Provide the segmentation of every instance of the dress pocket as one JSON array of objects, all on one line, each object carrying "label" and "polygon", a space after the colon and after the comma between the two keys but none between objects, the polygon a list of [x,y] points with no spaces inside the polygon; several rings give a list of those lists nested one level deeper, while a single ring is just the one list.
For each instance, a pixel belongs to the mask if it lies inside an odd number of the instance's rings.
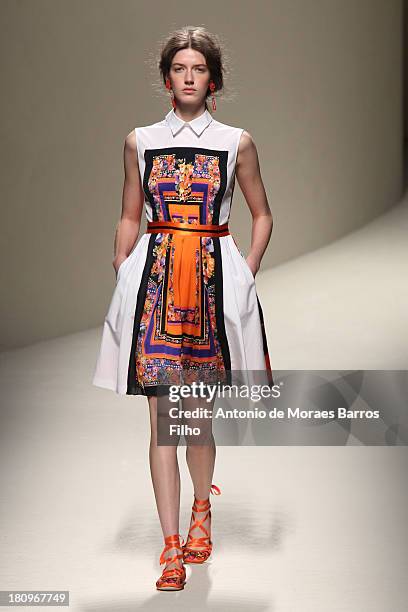
[{"label": "dress pocket", "polygon": [[250,267],[249,266],[244,255],[242,251],[238,248],[238,250],[243,260],[244,266],[246,269],[253,283],[254,281],[255,283],[255,278]]},{"label": "dress pocket", "polygon": [[244,262],[247,269],[248,270],[251,277],[254,282],[255,282],[255,276],[254,276],[250,267],[245,258],[244,256]]},{"label": "dress pocket", "polygon": [[119,278],[122,271],[125,263],[126,263],[129,258],[128,256],[127,258],[123,260],[119,266],[119,267],[116,274],[116,281],[119,281]]}]

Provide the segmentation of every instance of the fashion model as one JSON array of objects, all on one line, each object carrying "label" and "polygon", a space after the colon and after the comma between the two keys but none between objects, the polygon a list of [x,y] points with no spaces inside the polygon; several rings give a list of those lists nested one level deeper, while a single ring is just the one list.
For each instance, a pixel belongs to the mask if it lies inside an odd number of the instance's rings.
[{"label": "fashion model", "polygon": [[[157,444],[158,401],[163,383],[175,383],[196,376],[204,382],[227,381],[230,371],[262,370],[272,377],[262,310],[256,291],[255,278],[271,235],[273,222],[260,172],[257,149],[248,131],[215,120],[216,93],[222,91],[224,69],[221,49],[217,37],[201,27],[185,27],[170,35],[162,48],[158,69],[173,106],[160,121],[131,131],[125,139],[124,152],[125,174],[121,218],[116,230],[113,265],[116,273],[116,284],[104,324],[93,384],[122,394],[147,396],[150,414],[151,434],[149,459],[153,486],[164,542],[160,563],[166,565],[156,584],[157,590],[182,590],[186,582],[185,563],[205,563],[212,552],[210,494],[220,495],[220,488],[212,483],[216,452],[214,437],[211,432],[208,444],[197,444],[186,435],[186,459],[194,490],[194,500],[188,534],[185,543],[179,532],[180,481],[176,444],[169,446]],[[227,228],[236,178],[252,215],[251,249],[246,259]],[[143,208],[146,214],[147,230],[137,242]],[[212,114],[207,107],[207,99],[211,99]]]}]

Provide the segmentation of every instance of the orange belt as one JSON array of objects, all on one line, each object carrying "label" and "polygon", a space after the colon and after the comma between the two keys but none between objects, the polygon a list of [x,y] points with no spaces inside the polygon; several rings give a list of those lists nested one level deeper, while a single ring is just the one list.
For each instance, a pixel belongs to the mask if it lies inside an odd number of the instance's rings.
[{"label": "orange belt", "polygon": [[147,221],[147,233],[175,233],[175,232],[188,235],[209,236],[217,237],[220,236],[225,236],[230,234],[227,222],[221,225],[188,223],[183,222],[163,221]]}]

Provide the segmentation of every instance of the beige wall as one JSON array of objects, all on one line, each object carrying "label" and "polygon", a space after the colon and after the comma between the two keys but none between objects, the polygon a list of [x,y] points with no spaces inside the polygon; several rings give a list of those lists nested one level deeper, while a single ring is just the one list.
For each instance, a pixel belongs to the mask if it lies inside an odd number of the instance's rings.
[{"label": "beige wall", "polygon": [[[402,185],[402,0],[354,0],[208,1],[202,6],[141,1],[3,1],[0,8],[3,46],[1,184],[2,218],[2,286],[1,349],[5,349],[101,325],[115,284],[111,263],[114,229],[120,214],[123,173],[122,149],[124,137],[134,126],[148,124],[161,119],[170,107],[167,95],[160,96],[151,85],[150,54],[155,52],[158,40],[170,30],[181,25],[204,25],[222,36],[230,52],[232,72],[230,88],[236,99],[218,100],[217,120],[248,129],[257,143],[263,176],[275,222],[271,243],[261,265],[264,269],[319,247],[366,223],[399,201]],[[246,252],[250,236],[250,216],[237,184],[230,225],[241,248]]]}]

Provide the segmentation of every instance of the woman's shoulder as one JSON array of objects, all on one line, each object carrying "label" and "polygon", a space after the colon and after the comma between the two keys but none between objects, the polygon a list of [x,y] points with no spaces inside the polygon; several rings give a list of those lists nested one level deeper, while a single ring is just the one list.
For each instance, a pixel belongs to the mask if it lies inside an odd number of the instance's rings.
[{"label": "woman's shoulder", "polygon": [[165,120],[161,120],[151,124],[141,125],[136,125],[125,137],[125,142],[128,147],[135,150],[137,146],[138,142],[143,143],[146,139],[150,141],[154,137],[154,133],[157,132],[166,127],[166,123]]},{"label": "woman's shoulder", "polygon": [[149,124],[141,125],[137,125],[132,129],[135,130],[149,130],[154,129],[165,127],[167,126],[165,118],[162,119],[157,121]]},{"label": "woman's shoulder", "polygon": [[256,146],[252,134],[245,128],[240,126],[223,123],[218,121],[214,121],[214,128],[218,130],[220,141],[224,143],[230,143],[230,146],[234,148],[236,152],[241,154],[256,148]]},{"label": "woman's shoulder", "polygon": [[137,125],[131,129],[131,131],[126,135],[125,140],[132,140],[137,139],[138,132],[141,136],[145,132],[150,132],[150,131],[162,128],[166,126],[165,120],[161,120],[151,124],[141,125]]},{"label": "woman's shoulder", "polygon": [[242,132],[245,130],[242,127],[222,122],[213,117],[212,120],[211,124],[213,128],[221,130],[229,131],[237,134]]}]

